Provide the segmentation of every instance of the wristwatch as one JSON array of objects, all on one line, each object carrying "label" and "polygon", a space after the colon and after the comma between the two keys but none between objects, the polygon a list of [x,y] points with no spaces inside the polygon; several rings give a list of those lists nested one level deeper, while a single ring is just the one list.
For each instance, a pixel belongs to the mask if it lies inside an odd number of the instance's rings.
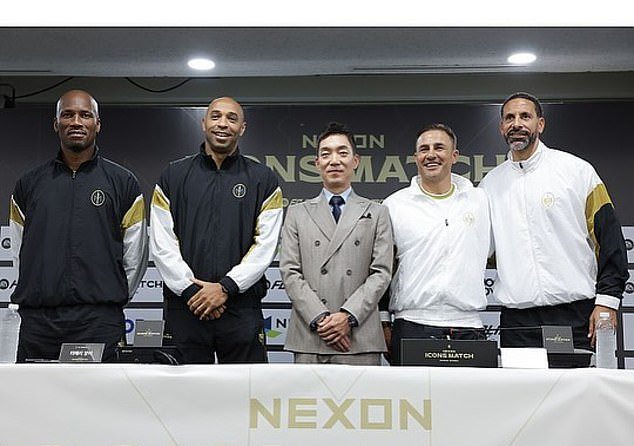
[{"label": "wristwatch", "polygon": [[356,318],[353,314],[349,313],[348,314],[348,325],[351,327],[356,327],[358,326],[358,322]]}]

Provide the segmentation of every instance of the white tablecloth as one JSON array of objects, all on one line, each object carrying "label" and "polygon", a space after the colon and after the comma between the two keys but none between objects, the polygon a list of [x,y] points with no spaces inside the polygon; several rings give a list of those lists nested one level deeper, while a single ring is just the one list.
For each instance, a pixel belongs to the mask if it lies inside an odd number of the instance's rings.
[{"label": "white tablecloth", "polygon": [[574,370],[535,370],[272,365],[238,366],[82,365],[0,365],[0,446],[80,446],[230,446],[357,446],[388,445],[471,446],[484,445],[545,446],[609,446],[634,444],[634,371],[582,369]]}]

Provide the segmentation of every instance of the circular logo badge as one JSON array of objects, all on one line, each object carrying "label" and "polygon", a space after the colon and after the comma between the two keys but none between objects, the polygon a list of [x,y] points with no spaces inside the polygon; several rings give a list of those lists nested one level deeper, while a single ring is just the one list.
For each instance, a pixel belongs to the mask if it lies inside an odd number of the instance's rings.
[{"label": "circular logo badge", "polygon": [[105,200],[105,194],[102,190],[96,189],[98,190],[93,191],[90,198],[91,202],[94,206],[98,207],[104,204]]},{"label": "circular logo badge", "polygon": [[634,242],[630,239],[625,239],[625,244],[626,248],[628,251],[633,249],[634,247]]},{"label": "circular logo badge", "polygon": [[543,207],[548,209],[549,208],[553,206],[555,202],[555,198],[553,194],[549,192],[548,192],[543,195],[542,200]]},{"label": "circular logo badge", "polygon": [[245,185],[241,183],[235,184],[232,190],[232,193],[235,198],[243,198],[246,194],[246,190],[247,190]]},{"label": "circular logo badge", "polygon": [[475,216],[470,212],[464,213],[463,220],[466,226],[472,226],[475,221]]},{"label": "circular logo badge", "polygon": [[1,244],[2,248],[6,249],[10,249],[11,247],[11,243],[10,238],[6,237],[7,238],[2,239]]},{"label": "circular logo badge", "polygon": [[632,294],[634,291],[634,284],[630,282],[627,282],[625,286],[625,293],[630,294]]},{"label": "circular logo badge", "polygon": [[6,290],[9,286],[9,281],[6,279],[1,279],[0,282],[0,289],[2,290]]}]

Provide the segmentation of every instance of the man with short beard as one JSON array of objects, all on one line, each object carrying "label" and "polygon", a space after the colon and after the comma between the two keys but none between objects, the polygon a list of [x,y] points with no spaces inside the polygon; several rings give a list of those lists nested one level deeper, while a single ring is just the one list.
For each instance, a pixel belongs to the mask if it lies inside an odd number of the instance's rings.
[{"label": "man with short beard", "polygon": [[542,347],[540,326],[549,325],[572,326],[574,348],[590,349],[594,342],[594,328],[600,312],[608,312],[614,325],[628,273],[626,252],[620,226],[605,186],[591,165],[574,155],[547,147],[539,138],[546,126],[540,101],[530,94],[519,92],[504,100],[501,110],[500,131],[510,149],[507,160],[487,174],[480,184],[489,196],[498,273],[495,289],[496,297],[504,305],[500,317],[500,339],[502,347]]},{"label": "man with short beard", "polygon": [[16,184],[10,203],[11,246],[19,276],[11,301],[19,304],[22,320],[18,351],[18,363],[30,359],[57,360],[62,343],[105,343],[103,361],[115,360],[115,348],[125,334],[123,307],[134,293],[144,273],[147,262],[147,244],[144,200],[137,180],[131,172],[113,162],[102,157],[96,145],[96,137],[101,128],[97,101],[85,91],[72,90],[65,93],[57,103],[53,126],[60,139],[60,148],[57,157],[23,175]]},{"label": "man with short beard", "polygon": [[246,129],[244,111],[238,102],[228,97],[220,97],[210,103],[202,120],[204,139],[197,153],[172,162],[163,172],[154,191],[151,208],[150,244],[156,265],[166,285],[163,289],[167,327],[177,348],[177,360],[181,363],[214,363],[216,356],[219,363],[250,363],[267,362],[267,357],[261,301],[267,291],[267,281],[264,275],[275,255],[282,222],[282,194],[276,175],[271,169],[244,156],[237,144]]}]

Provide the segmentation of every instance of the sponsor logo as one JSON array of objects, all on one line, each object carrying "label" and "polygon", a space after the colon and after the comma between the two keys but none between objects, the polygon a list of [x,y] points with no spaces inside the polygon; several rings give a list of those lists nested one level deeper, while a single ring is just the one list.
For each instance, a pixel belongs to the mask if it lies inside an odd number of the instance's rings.
[{"label": "sponsor logo", "polygon": [[[341,401],[336,401],[330,398],[274,398],[268,403],[255,398],[251,399],[249,407],[250,429],[257,429],[265,426],[277,429],[324,429],[343,428],[347,430],[374,430],[397,429],[403,430],[416,429],[432,430],[432,403],[430,399],[423,399],[422,407],[406,399],[368,398],[348,398]],[[286,415],[282,416],[282,404]],[[320,422],[326,420],[322,426]]]},{"label": "sponsor logo", "polygon": [[232,190],[232,193],[235,198],[243,198],[246,194],[247,189],[245,185],[241,183],[235,184]]},{"label": "sponsor logo", "polygon": [[475,220],[475,216],[470,212],[464,213],[463,220],[466,226],[472,226]]},{"label": "sponsor logo", "polygon": [[17,284],[18,283],[14,280],[12,281],[8,279],[4,278],[0,279],[0,290],[5,290],[9,288],[14,288]]},{"label": "sponsor logo", "polygon": [[153,288],[162,289],[163,287],[163,281],[159,280],[141,280],[139,284],[139,289],[142,288],[155,289]]},{"label": "sponsor logo", "polygon": [[484,324],[483,326],[487,339],[491,340],[489,339],[492,337],[497,336],[500,334],[500,330],[499,326],[489,325]]},{"label": "sponsor logo", "polygon": [[572,339],[566,336],[562,336],[561,334],[557,334],[553,336],[546,336],[544,340],[553,343],[567,343],[572,342]]},{"label": "sponsor logo", "polygon": [[301,198],[295,198],[289,199],[285,197],[283,199],[283,207],[287,207],[290,205],[292,205],[304,202],[307,199]]},{"label": "sponsor logo", "polygon": [[552,207],[555,202],[555,198],[553,194],[549,192],[548,192],[543,195],[542,199],[542,203],[544,207],[544,208],[548,209],[548,208]]},{"label": "sponsor logo", "polygon": [[[385,149],[385,134],[354,134],[353,136],[356,148],[359,149]],[[315,134],[302,134],[302,149],[317,149],[319,135]]]},{"label": "sponsor logo", "polygon": [[269,281],[269,285],[268,289],[270,290],[274,290],[278,289],[280,290],[284,290],[285,288],[283,281],[280,279],[279,279],[272,282]]},{"label": "sponsor logo", "polygon": [[135,327],[135,323],[133,320],[126,318],[125,321],[125,333],[128,334],[133,332]]},{"label": "sponsor logo", "polygon": [[150,328],[148,328],[143,331],[139,331],[135,334],[138,335],[140,337],[153,337],[160,336],[163,334],[159,331],[152,331],[152,329]]},{"label": "sponsor logo", "polygon": [[[265,319],[264,324],[264,332],[267,337],[273,339],[281,335],[283,332],[272,329],[272,316],[270,316]],[[283,320],[276,318],[276,327],[280,327],[280,323],[283,323],[283,328],[286,328],[287,320]]]},{"label": "sponsor logo", "polygon": [[94,206],[99,207],[104,204],[105,200],[105,194],[102,190],[98,189],[97,189],[92,192],[92,193],[90,198],[91,202]]},{"label": "sponsor logo", "polygon": [[484,281],[484,283],[486,295],[487,296],[491,295],[493,292],[493,287],[495,282],[494,279],[490,278],[485,278]]},{"label": "sponsor logo", "polygon": [[9,237],[6,237],[2,239],[1,244],[2,248],[6,249],[10,249],[11,247],[11,241]]}]

